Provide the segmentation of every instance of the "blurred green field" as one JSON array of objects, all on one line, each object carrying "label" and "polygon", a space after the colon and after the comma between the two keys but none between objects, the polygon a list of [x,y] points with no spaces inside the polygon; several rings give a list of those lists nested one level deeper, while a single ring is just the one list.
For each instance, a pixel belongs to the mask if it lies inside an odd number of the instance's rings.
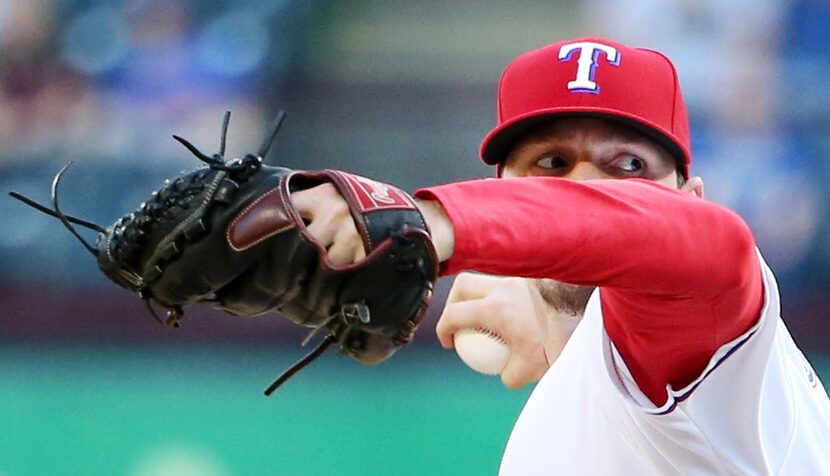
[{"label": "blurred green field", "polygon": [[511,427],[530,390],[507,391],[497,379],[480,376],[467,369],[449,351],[411,349],[377,368],[365,368],[331,352],[296,376],[269,399],[260,392],[274,377],[302,354],[300,349],[279,349],[190,346],[179,348],[93,346],[52,347],[27,345],[6,347],[0,351],[0,476],[82,475],[251,475],[258,474],[325,475],[494,474]]},{"label": "blurred green field", "polygon": [[[260,393],[272,378],[301,355],[300,349],[282,349],[188,346],[178,348],[94,346],[53,346],[15,345],[0,350],[0,476],[84,475],[199,476],[277,474],[294,475],[405,475],[442,474],[465,475],[495,474],[506,438],[530,390],[507,391],[496,378],[482,377],[465,368],[451,351],[415,349],[406,350],[379,368],[365,368],[331,353],[301,373],[268,399]],[[814,360],[819,374],[830,374],[830,360]]]}]

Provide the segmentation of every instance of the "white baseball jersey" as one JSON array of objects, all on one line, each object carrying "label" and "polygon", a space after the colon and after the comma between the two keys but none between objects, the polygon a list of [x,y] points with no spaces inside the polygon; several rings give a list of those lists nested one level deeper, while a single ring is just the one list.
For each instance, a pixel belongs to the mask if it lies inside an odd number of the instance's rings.
[{"label": "white baseball jersey", "polygon": [[594,291],[583,317],[560,356],[536,386],[515,425],[504,454],[499,474],[522,476],[542,474],[571,475],[830,475],[830,401],[821,382],[793,341],[780,315],[780,299],[774,276],[758,254],[763,272],[764,305],[758,322],[744,334],[719,348],[702,374],[684,389],[667,388],[669,399],[658,409],[639,389],[604,329],[599,290]]}]

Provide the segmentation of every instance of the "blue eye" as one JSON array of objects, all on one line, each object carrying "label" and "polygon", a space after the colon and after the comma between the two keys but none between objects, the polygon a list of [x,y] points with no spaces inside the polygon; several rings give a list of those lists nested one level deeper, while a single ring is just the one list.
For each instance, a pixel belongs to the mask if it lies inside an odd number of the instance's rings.
[{"label": "blue eye", "polygon": [[544,157],[536,161],[536,166],[540,168],[547,169],[552,169],[562,167],[568,165],[561,157],[557,156],[547,156],[549,157]]},{"label": "blue eye", "polygon": [[638,157],[633,155],[628,155],[618,162],[619,169],[620,168],[627,172],[635,172],[639,171],[643,169],[645,165],[644,161]]}]

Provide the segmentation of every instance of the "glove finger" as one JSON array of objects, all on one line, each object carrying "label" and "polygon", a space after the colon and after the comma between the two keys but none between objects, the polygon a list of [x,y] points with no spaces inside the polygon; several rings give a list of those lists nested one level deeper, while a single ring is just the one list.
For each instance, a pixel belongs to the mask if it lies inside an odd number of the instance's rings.
[{"label": "glove finger", "polygon": [[484,322],[487,315],[487,303],[483,299],[467,301],[446,304],[442,313],[436,326],[436,333],[443,348],[454,348],[453,336],[459,329],[483,327],[490,329],[492,328]]}]

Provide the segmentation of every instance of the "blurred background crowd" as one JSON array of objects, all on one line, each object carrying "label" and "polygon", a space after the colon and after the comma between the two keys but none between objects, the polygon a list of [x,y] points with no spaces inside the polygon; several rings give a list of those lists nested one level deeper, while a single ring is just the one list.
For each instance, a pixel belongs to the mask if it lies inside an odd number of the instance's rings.
[{"label": "blurred background crowd", "polygon": [[[61,207],[69,213],[107,225],[139,203],[168,176],[198,164],[170,135],[179,133],[208,153],[217,149],[223,111],[232,110],[228,155],[239,156],[256,149],[277,109],[287,109],[288,119],[267,162],[298,168],[343,168],[409,188],[493,175],[477,158],[478,143],[495,121],[495,89],[501,70],[515,55],[557,40],[592,34],[662,51],[675,61],[691,116],[695,174],[705,177],[707,197],[734,209],[748,221],[782,288],[784,318],[810,356],[830,354],[828,313],[830,303],[830,139],[830,17],[830,2],[823,0],[575,0],[511,2],[498,1],[148,0],[0,0],[0,191],[14,190],[47,202],[50,179],[68,161],[76,162],[62,183]],[[234,345],[289,344],[293,350],[302,334],[271,319],[242,322],[198,310],[179,332],[167,332],[153,324],[138,300],[104,282],[93,260],[57,222],[7,198],[0,199],[0,332],[0,372],[12,377],[0,391],[0,420],[21,431],[0,438],[0,474],[45,474],[31,445],[43,445],[43,433],[31,428],[46,404],[31,398],[40,384],[29,375],[41,371],[62,373],[61,361],[88,362],[89,349],[102,345],[150,346],[153,354],[184,343]],[[493,452],[483,470],[492,473],[512,418],[509,414],[493,434]],[[422,330],[413,352],[429,353],[435,342],[430,321]],[[226,461],[203,474],[245,473],[251,467]],[[125,351],[96,354],[98,359],[132,362]],[[105,438],[83,426],[72,434],[79,440]],[[504,395],[495,386],[489,402],[508,397],[517,411],[523,399]],[[424,378],[443,381],[438,366]],[[318,472],[307,465],[308,474],[343,474],[348,471]],[[95,400],[81,400],[75,408],[86,408]],[[268,380],[271,367],[256,376]],[[79,466],[85,473],[98,467]]]}]

